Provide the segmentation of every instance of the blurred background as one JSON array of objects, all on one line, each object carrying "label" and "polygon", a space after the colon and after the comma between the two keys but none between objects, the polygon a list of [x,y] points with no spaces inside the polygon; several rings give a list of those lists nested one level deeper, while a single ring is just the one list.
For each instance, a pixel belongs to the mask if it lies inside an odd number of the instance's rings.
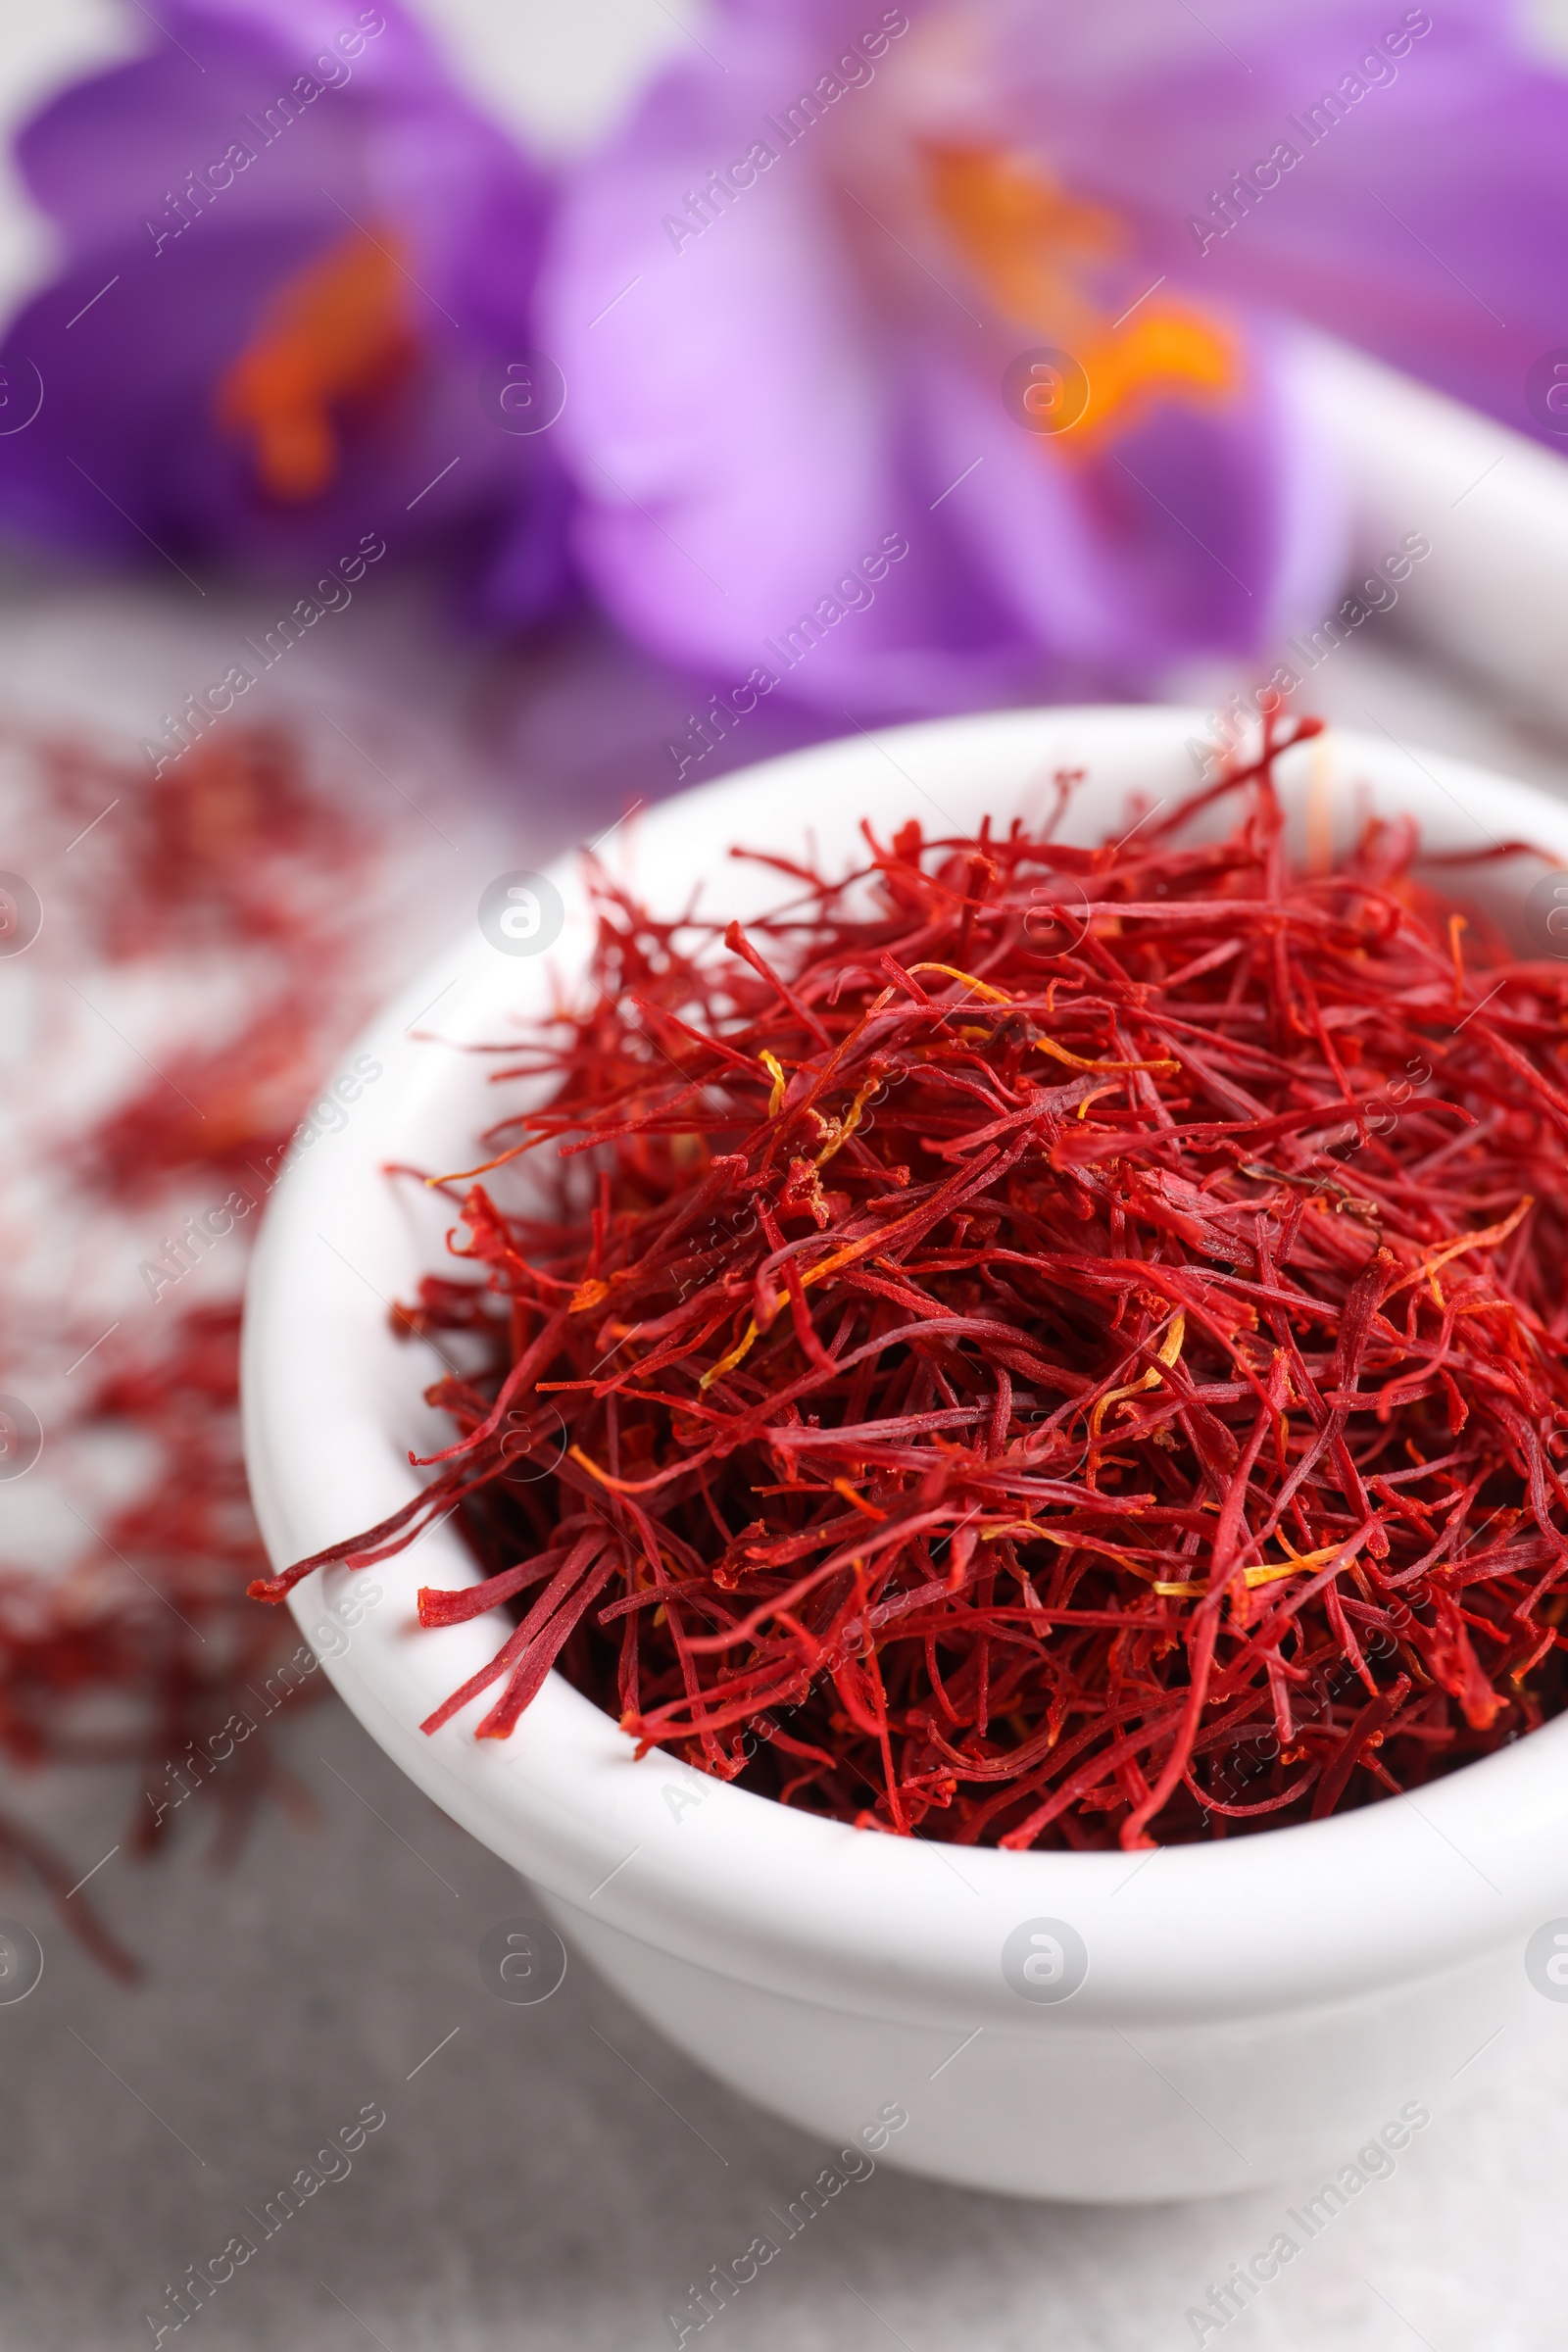
[{"label": "blurred background", "polygon": [[[822,2161],[805,2138],[710,2082],[578,1968],[537,2008],[493,1999],[475,1953],[526,1892],[408,1785],[329,1695],[306,1691],[218,1764],[213,1738],[294,1642],[243,1590],[262,1565],[238,1454],[235,1354],[246,1253],[278,1160],[357,1024],[462,925],[496,873],[543,865],[648,802],[794,745],[941,712],[1037,701],[1174,700],[1194,707],[1195,779],[1264,696],[1568,791],[1568,4],[1297,0],[904,0],[584,1],[570,12],[498,0],[62,0],[0,24],[0,1938],[45,1971],[0,1973],[0,2347],[106,2347],[198,2330],[213,2345],[462,2352],[669,2344],[697,2287]],[[1129,2212],[1024,2207],[877,2172],[714,2327],[754,2345],[1148,2349],[1192,2340],[1185,2310],[1273,2230],[1288,2193]],[[1235,2325],[1255,2347],[1544,2346],[1560,2329],[1568,2055],[1523,2079],[1499,2041],[1435,2106],[1440,2127]],[[352,2167],[192,2317],[180,2281],[367,2104],[386,2114]]]}]

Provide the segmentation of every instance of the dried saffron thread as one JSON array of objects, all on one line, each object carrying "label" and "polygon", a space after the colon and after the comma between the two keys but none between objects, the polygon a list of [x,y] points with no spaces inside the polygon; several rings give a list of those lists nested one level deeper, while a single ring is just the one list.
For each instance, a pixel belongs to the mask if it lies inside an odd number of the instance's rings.
[{"label": "dried saffron thread", "polygon": [[[1413,827],[1371,822],[1340,867],[1292,868],[1272,770],[1277,752],[1319,728],[1272,726],[1258,759],[1115,844],[1079,850],[1014,824],[929,843],[912,821],[842,878],[769,858],[792,897],[749,929],[658,918],[599,876],[599,936],[584,997],[506,1057],[497,1082],[529,1081],[529,1101],[483,1139],[497,1186],[443,1178],[461,1216],[450,1247],[481,1279],[430,1276],[401,1329],[470,1334],[478,1368],[427,1392],[458,1429],[416,1503],[322,1559],[380,1558],[454,1506],[491,1579],[474,1593],[420,1593],[426,1625],[543,1592],[492,1663],[425,1728],[500,1684],[478,1736],[506,1736],[553,1661],[639,1740],[787,1802],[901,1835],[1077,1848],[1188,1840],[1321,1816],[1414,1787],[1539,1725],[1565,1704],[1568,1237],[1557,1175],[1568,1126],[1568,972],[1516,957],[1483,915],[1421,880]],[[252,1589],[279,1599],[314,1560]]]},{"label": "dried saffron thread", "polygon": [[[37,1400],[48,1437],[37,1479],[57,1482],[75,1548],[58,1569],[16,1555],[0,1558],[0,1756],[19,1769],[118,1763],[137,1772],[122,1850],[146,1855],[199,1812],[210,1825],[216,1858],[232,1858],[259,1804],[308,1809],[276,1752],[276,1723],[320,1682],[274,1672],[298,1639],[246,1606],[243,1589],[266,1565],[246,1492],[238,1421],[239,1274],[262,1201],[327,1054],[353,1028],[363,1006],[365,933],[353,906],[375,881],[374,828],[320,787],[295,739],[270,729],[234,729],[194,746],[161,773],[79,743],[12,738],[11,861],[27,866],[47,900],[48,919],[32,956],[41,1006],[84,1020],[88,1042],[46,1032],[9,1110],[24,1126],[14,1161],[42,1199],[7,1198],[8,1222],[29,1245],[9,1254],[0,1287],[0,1386]],[[122,992],[166,1013],[180,1016],[106,1110],[83,1120],[77,1097],[98,1012]],[[124,1978],[137,1969],[90,1908],[113,1881],[93,1883],[10,1813],[0,1818],[0,1864],[28,1871],[99,1960]],[[133,1492],[98,1505],[74,1465],[103,1442],[135,1447],[144,1470]],[[228,1273],[185,1282],[202,1250],[155,1239],[226,1199],[230,1211],[219,1250]]]}]

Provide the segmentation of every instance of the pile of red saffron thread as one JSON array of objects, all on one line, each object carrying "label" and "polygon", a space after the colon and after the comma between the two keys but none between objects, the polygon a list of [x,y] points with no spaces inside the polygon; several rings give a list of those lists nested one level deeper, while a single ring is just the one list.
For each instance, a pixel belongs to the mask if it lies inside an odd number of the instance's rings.
[{"label": "pile of red saffron thread", "polygon": [[[275,1726],[315,1686],[275,1672],[299,1637],[247,1605],[244,1589],[267,1565],[246,1491],[238,1413],[239,1289],[261,1207],[330,1053],[351,1034],[377,983],[366,960],[367,907],[385,887],[377,830],[286,731],[233,727],[147,774],[147,762],[82,742],[5,736],[20,788],[7,804],[8,865],[25,865],[45,906],[44,929],[14,975],[31,983],[37,1018],[25,1078],[6,1105],[20,1121],[0,1206],[12,1246],[0,1270],[0,1386],[37,1409],[45,1444],[26,1495],[52,1486],[65,1542],[51,1560],[12,1533],[0,1557],[0,1755],[11,1768],[122,1765],[136,1774],[121,1850],[145,1855],[200,1810],[219,1859],[232,1856],[258,1804],[308,1805],[276,1755]],[[91,1906],[108,1889],[34,1829],[19,1781],[0,1811],[0,1866],[34,1878],[97,1957],[122,1978],[137,1972]]]},{"label": "pile of red saffron thread", "polygon": [[[474,1369],[428,1392],[460,1430],[418,1501],[322,1559],[383,1558],[458,1503],[486,1581],[418,1596],[429,1627],[505,1606],[514,1621],[491,1662],[428,1720],[431,1731],[485,1693],[478,1737],[505,1738],[556,1664],[639,1740],[780,1800],[881,1831],[1010,1847],[1139,1847],[1313,1819],[1417,1786],[1534,1728],[1565,1704],[1568,1245],[1560,1177],[1568,1129],[1568,970],[1526,960],[1417,876],[1414,828],[1372,822],[1334,871],[1293,867],[1271,766],[1310,722],[1273,727],[1260,759],[1112,846],[1077,850],[1021,829],[928,842],[911,821],[844,879],[775,858],[785,904],[750,928],[655,917],[605,880],[590,987],[498,1072],[530,1080],[529,1102],[488,1137],[499,1186],[443,1178],[463,1216],[450,1246],[482,1279],[430,1278],[403,1323],[471,1351]],[[535,1193],[499,1206],[523,1153]],[[276,1599],[315,1562],[253,1588]]]}]

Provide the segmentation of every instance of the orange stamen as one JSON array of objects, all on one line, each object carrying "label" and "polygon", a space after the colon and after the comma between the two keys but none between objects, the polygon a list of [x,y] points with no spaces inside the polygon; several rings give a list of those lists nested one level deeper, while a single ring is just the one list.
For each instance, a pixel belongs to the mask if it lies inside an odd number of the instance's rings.
[{"label": "orange stamen", "polygon": [[1010,323],[1045,337],[1076,358],[1089,381],[1088,405],[1071,430],[1054,438],[1066,456],[1136,424],[1159,399],[1208,403],[1232,393],[1239,377],[1239,356],[1233,336],[1195,309],[1173,301],[1146,300],[1120,328],[1088,291],[1089,273],[1120,258],[1127,242],[1123,223],[1110,210],[1073,197],[1042,172],[990,149],[933,148],[928,157],[936,213],[994,308]]},{"label": "orange stamen", "polygon": [[339,408],[375,400],[405,378],[416,355],[416,343],[404,318],[406,285],[393,251],[357,230],[285,281],[269,301],[255,333],[218,384],[217,416],[221,427],[251,439],[257,473],[264,488],[275,499],[297,503],[321,495],[337,473],[340,457]]}]

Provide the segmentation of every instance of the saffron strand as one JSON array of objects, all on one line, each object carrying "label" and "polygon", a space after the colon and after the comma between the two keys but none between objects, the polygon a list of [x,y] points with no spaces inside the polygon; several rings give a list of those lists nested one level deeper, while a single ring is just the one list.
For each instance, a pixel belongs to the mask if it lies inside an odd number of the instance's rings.
[{"label": "saffron strand", "polygon": [[503,1685],[474,1736],[506,1738],[555,1664],[637,1740],[783,1802],[892,1835],[1078,1850],[1246,1835],[1381,1800],[1498,1748],[1568,1704],[1568,1222],[1559,1174],[1568,1104],[1568,967],[1520,959],[1448,863],[1434,890],[1412,826],[1369,821],[1338,868],[1293,868],[1272,767],[1310,722],[1270,725],[1260,755],[1119,841],[1079,849],[1022,825],[928,840],[912,819],[843,875],[762,857],[790,897],[747,926],[655,913],[594,870],[599,938],[579,1000],[498,1059],[494,1083],[531,1091],[479,1141],[496,1182],[467,1189],[454,1247],[474,1279],[431,1274],[398,1330],[465,1334],[470,1369],[428,1390],[456,1429],[418,1501],[327,1557],[383,1557],[450,1509],[487,1573],[469,1592],[419,1595],[429,1625],[502,1608],[520,1621],[427,1729]]}]

